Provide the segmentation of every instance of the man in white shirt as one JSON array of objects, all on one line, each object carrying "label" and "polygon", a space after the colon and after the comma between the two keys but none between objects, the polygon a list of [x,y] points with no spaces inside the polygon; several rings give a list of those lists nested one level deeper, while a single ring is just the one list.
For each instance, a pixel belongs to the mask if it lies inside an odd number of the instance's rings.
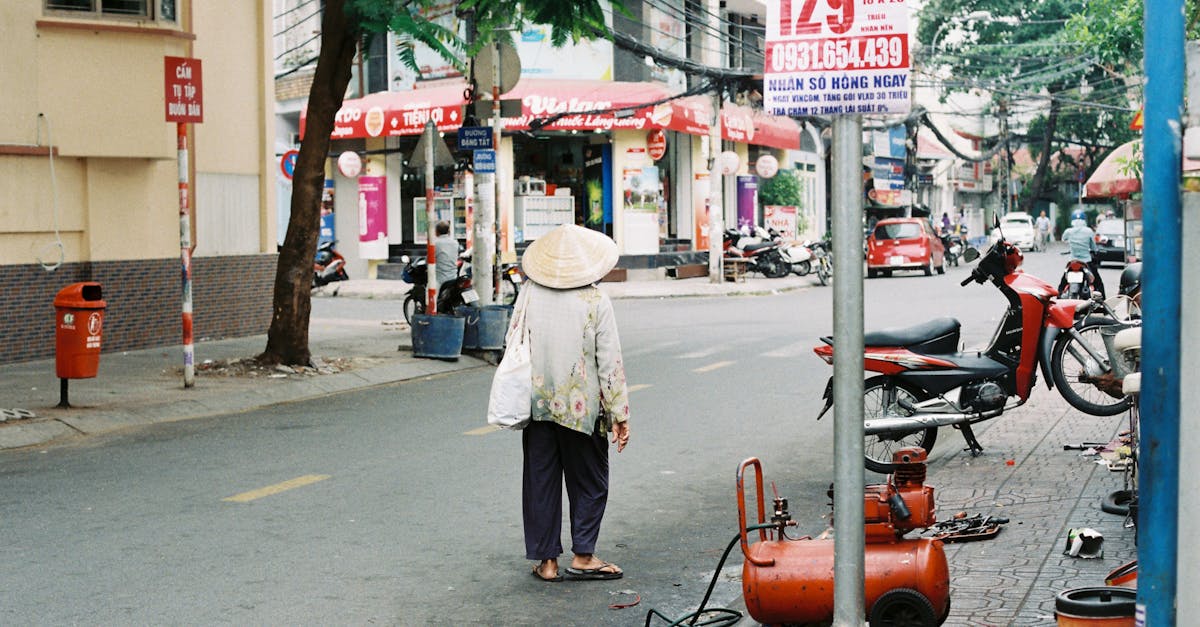
[{"label": "man in white shirt", "polygon": [[1046,215],[1045,211],[1042,211],[1036,221],[1037,238],[1036,243],[1036,249],[1044,252],[1049,236],[1050,222]]}]

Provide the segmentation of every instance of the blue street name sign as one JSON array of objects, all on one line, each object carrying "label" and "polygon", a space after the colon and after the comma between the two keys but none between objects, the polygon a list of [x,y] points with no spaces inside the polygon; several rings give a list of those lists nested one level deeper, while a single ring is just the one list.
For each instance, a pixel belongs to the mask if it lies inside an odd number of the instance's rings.
[{"label": "blue street name sign", "polygon": [[473,151],[473,169],[476,174],[485,173],[496,173],[496,157],[495,150],[489,149],[478,149]]},{"label": "blue street name sign", "polygon": [[493,147],[493,129],[490,127],[462,127],[457,131],[458,150],[467,150],[490,149]]}]

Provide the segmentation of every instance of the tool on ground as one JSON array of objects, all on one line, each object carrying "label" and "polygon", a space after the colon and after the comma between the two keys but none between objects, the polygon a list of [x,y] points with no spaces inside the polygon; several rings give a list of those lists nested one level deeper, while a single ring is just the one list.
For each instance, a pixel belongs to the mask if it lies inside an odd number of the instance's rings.
[{"label": "tool on ground", "polygon": [[1009,519],[1002,517],[985,516],[978,514],[971,516],[966,516],[965,512],[961,512],[950,520],[933,524],[922,533],[923,537],[935,538],[947,543],[975,541],[989,539],[996,536],[1001,531],[1001,525],[1009,523]]},{"label": "tool on ground", "polygon": [[[907,624],[935,626],[946,619],[950,606],[949,570],[942,542],[934,538],[904,537],[910,531],[929,527],[936,521],[933,488],[924,484],[926,473],[926,451],[913,447],[898,450],[893,457],[896,469],[885,484],[866,486],[864,495],[865,545],[865,608],[871,624],[889,624],[903,616]],[[796,525],[787,510],[787,500],[775,496],[773,516],[766,518],[761,464],[756,457],[741,462],[736,479],[741,547],[745,556],[742,579],[745,605],[751,617],[762,623],[817,623],[833,619],[834,539],[788,538],[786,529]],[[757,520],[747,525],[744,474],[752,466],[757,486]],[[758,531],[758,540],[751,544],[748,533]]]}]

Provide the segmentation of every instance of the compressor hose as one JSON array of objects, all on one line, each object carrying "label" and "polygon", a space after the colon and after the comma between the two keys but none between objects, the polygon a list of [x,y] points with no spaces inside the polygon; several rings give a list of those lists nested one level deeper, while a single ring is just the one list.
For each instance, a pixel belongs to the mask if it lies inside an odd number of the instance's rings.
[{"label": "compressor hose", "polygon": [[[666,621],[670,621],[668,627],[677,627],[685,624],[691,627],[724,627],[736,624],[743,616],[741,612],[727,608],[716,607],[706,610],[705,607],[710,598],[718,578],[727,559],[732,550],[739,542],[741,537],[740,533],[734,536],[725,549],[717,565],[701,603],[695,611],[673,620],[651,607],[647,614],[644,627],[650,627],[652,617],[658,617]],[[778,528],[773,524],[758,524],[747,527],[747,531],[772,528]],[[713,617],[702,622],[696,622],[703,614],[714,614]]]}]

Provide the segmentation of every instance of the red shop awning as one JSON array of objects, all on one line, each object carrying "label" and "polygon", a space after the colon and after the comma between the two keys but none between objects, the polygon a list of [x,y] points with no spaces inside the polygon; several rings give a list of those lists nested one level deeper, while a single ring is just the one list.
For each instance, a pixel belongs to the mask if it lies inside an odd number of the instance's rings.
[{"label": "red shop awning", "polygon": [[[700,134],[708,133],[707,112],[695,100],[684,98],[661,102],[675,95],[665,86],[658,83],[522,78],[513,90],[504,95],[504,99],[521,100],[521,117],[505,119],[505,129],[527,130],[535,119],[548,119],[559,114],[567,114],[540,128],[546,130],[640,130],[661,129]],[[607,110],[604,114],[585,112]],[[660,102],[654,106],[643,106],[652,102]]]},{"label": "red shop awning", "polygon": [[[665,129],[697,135],[708,134],[712,110],[709,97],[692,96],[661,102],[675,95],[666,86],[656,83],[522,78],[514,89],[503,95],[504,100],[521,100],[521,116],[504,119],[506,130],[529,130],[534,119],[546,120],[560,113],[567,114],[539,128],[558,131],[631,130]],[[419,135],[428,120],[433,120],[440,132],[457,130],[462,123],[465,83],[452,83],[402,92],[381,92],[344,102],[336,115],[332,139]],[[768,115],[759,110],[728,104],[722,109],[723,137],[728,140],[785,149],[800,149],[800,126],[789,118]],[[300,122],[301,137],[304,132],[307,112],[302,110]],[[652,102],[660,102],[653,106],[644,106]]]},{"label": "red shop awning", "polygon": [[[357,99],[345,101],[337,113],[331,139],[341,139],[417,135],[423,132],[426,121],[433,120],[440,131],[453,131],[461,126],[462,107],[466,103],[463,84],[455,83],[440,86],[401,92],[379,92]],[[301,111],[300,132],[302,138],[305,131],[307,109]]]},{"label": "red shop awning", "polygon": [[799,150],[801,146],[800,125],[790,118],[770,115],[762,111],[739,105],[728,103],[722,106],[722,138],[735,142],[758,145],[781,149]]}]

